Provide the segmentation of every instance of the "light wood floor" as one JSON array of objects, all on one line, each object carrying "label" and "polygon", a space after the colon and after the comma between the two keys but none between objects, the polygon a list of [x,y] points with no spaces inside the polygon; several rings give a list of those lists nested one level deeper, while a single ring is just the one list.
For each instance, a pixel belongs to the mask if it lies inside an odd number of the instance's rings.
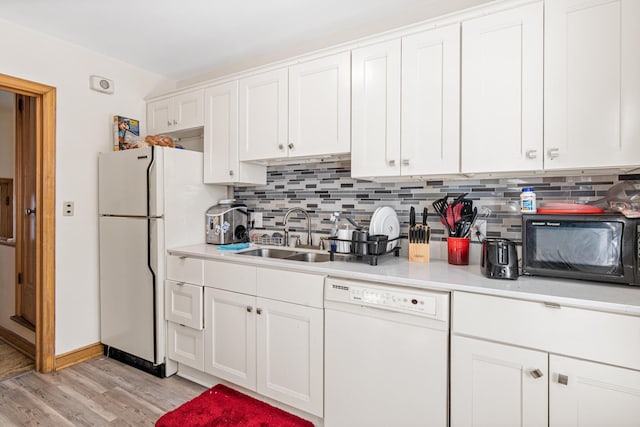
[{"label": "light wood floor", "polygon": [[0,381],[34,369],[34,361],[30,358],[20,352],[12,347],[2,339],[0,339]]},{"label": "light wood floor", "polygon": [[134,426],[152,426],[160,416],[202,393],[205,388],[174,375],[170,378],[160,379],[111,359],[100,357],[65,369],[53,374],[42,374],[31,372],[0,382],[0,426]]}]

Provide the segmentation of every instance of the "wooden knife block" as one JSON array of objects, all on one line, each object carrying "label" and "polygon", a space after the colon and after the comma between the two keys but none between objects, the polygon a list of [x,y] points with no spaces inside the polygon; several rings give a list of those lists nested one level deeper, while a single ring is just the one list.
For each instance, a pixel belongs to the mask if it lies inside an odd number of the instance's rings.
[{"label": "wooden knife block", "polygon": [[[413,243],[409,238],[409,258],[408,256],[410,262],[419,262],[428,263],[430,258],[429,243]],[[426,227],[421,224],[416,224],[413,230],[424,229],[426,234],[426,230],[430,227],[427,225]],[[411,231],[411,227],[409,227],[409,231]],[[408,232],[408,236],[412,235]]]}]

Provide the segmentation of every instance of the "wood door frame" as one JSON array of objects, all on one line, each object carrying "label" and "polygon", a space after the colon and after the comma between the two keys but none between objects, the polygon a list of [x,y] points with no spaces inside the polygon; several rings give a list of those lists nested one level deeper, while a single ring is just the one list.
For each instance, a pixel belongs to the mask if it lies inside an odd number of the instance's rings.
[{"label": "wood door frame", "polygon": [[56,122],[56,88],[7,75],[0,74],[0,90],[36,97],[36,204],[37,208],[36,223],[36,317],[35,362],[37,371],[47,373],[54,371],[55,367],[55,144]]}]

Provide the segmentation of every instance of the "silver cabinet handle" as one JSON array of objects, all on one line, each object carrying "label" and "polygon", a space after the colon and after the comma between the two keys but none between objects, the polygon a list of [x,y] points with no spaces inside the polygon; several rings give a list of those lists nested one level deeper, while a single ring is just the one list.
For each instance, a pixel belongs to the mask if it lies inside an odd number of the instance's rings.
[{"label": "silver cabinet handle", "polygon": [[36,211],[36,209],[27,208],[26,210],[25,208],[25,214],[28,215],[35,215]]},{"label": "silver cabinet handle", "polygon": [[539,369],[535,369],[531,371],[530,370],[530,375],[535,379],[536,379],[540,378],[544,376],[543,372]]},{"label": "silver cabinet handle", "polygon": [[177,125],[178,124],[176,120],[174,118],[173,123],[175,125]]},{"label": "silver cabinet handle", "polygon": [[564,385],[568,385],[568,375],[558,374],[558,383]]},{"label": "silver cabinet handle", "polygon": [[186,256],[179,256],[178,258],[181,260],[183,260],[187,258]]},{"label": "silver cabinet handle", "polygon": [[561,151],[557,148],[550,148],[547,152],[547,156],[548,156],[550,160],[552,160],[558,157],[559,157],[559,151]]},{"label": "silver cabinet handle", "polygon": [[284,149],[284,145],[283,144],[279,144],[278,146],[279,150],[283,150]]},{"label": "silver cabinet handle", "polygon": [[561,307],[560,305],[556,303],[544,302],[543,305],[548,308],[555,309],[561,309]]},{"label": "silver cabinet handle", "polygon": [[171,122],[169,121],[167,121],[167,126],[171,126]]},{"label": "silver cabinet handle", "polygon": [[261,308],[257,308],[256,311],[257,314],[260,315],[262,314],[262,310]]},{"label": "silver cabinet handle", "polygon": [[392,167],[395,166],[395,160],[389,160],[388,163],[388,165]]},{"label": "silver cabinet handle", "polygon": [[234,175],[234,171],[233,170],[229,170],[229,175],[232,176]]},{"label": "silver cabinet handle", "polygon": [[526,157],[526,159],[530,159],[530,160],[538,158],[537,157],[537,150],[527,150],[525,155]]},{"label": "silver cabinet handle", "polygon": [[288,146],[289,149],[292,150],[294,149],[294,145],[293,143],[289,143]]},{"label": "silver cabinet handle", "polygon": [[402,163],[404,166],[408,166],[410,162],[409,159],[403,159]]},{"label": "silver cabinet handle", "polygon": [[253,309],[251,306],[247,306],[246,309],[247,312],[250,313],[254,310]]}]

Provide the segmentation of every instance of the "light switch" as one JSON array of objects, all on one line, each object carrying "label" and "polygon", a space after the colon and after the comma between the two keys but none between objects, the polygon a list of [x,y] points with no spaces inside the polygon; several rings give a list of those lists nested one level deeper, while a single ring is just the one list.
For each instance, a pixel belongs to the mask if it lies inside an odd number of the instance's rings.
[{"label": "light switch", "polygon": [[64,202],[63,203],[63,216],[73,216],[74,214],[74,202],[72,201],[66,201]]}]

